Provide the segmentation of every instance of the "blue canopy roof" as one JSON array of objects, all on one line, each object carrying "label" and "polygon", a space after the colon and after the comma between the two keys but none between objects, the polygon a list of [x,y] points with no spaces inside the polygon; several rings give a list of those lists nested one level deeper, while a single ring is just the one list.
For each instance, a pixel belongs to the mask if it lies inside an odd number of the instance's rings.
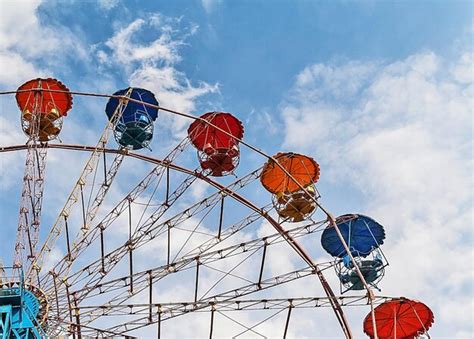
[{"label": "blue canopy roof", "polygon": [[[350,249],[352,255],[355,256],[365,257],[370,254],[372,250],[382,245],[385,238],[385,232],[383,226],[378,223],[374,220],[366,216],[354,214],[342,215],[336,219],[336,223]],[[332,256],[341,258],[347,255],[342,243],[339,238],[334,227],[329,226],[323,231],[322,235],[321,242],[324,249]]]},{"label": "blue canopy roof", "polygon": [[[155,121],[158,115],[158,109],[144,105],[145,104],[129,101],[122,115],[121,119],[124,123],[135,121],[143,114],[143,112],[147,113],[152,120]],[[139,88],[133,88],[131,93],[130,98],[134,99],[139,100],[146,103],[158,106],[158,102],[155,97],[153,93],[145,89]],[[110,98],[106,106],[105,111],[110,121],[119,103],[119,99],[115,98]],[[130,88],[126,88],[118,91],[113,94],[115,95],[125,95]],[[142,114],[135,114],[140,113]]]}]

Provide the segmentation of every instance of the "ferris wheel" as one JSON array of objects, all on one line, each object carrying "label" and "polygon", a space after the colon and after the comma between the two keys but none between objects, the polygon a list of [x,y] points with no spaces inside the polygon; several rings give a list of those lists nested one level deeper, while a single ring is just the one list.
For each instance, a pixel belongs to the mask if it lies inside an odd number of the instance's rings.
[{"label": "ferris wheel", "polygon": [[[283,151],[272,156],[245,141],[243,124],[235,115],[225,112],[209,112],[197,117],[160,106],[154,94],[149,90],[131,87],[109,94],[73,92],[58,80],[37,78],[26,82],[16,90],[0,93],[15,97],[26,144],[0,146],[2,155],[17,152],[26,157],[18,209],[18,226],[3,225],[2,232],[16,232],[14,243],[0,245],[0,338],[90,337],[294,337],[297,317],[324,307],[331,310],[338,326],[330,329],[335,337],[355,337],[345,313],[355,306],[370,308],[366,318],[360,319],[365,333],[372,338],[412,338],[427,334],[434,320],[433,312],[424,304],[409,298],[381,296],[378,284],[384,277],[389,262],[382,250],[385,239],[385,228],[374,219],[360,214],[347,214],[335,217],[325,209],[317,186],[321,167],[311,156]],[[94,145],[80,145],[61,142],[61,132],[73,113],[73,97],[103,99],[107,123]],[[69,194],[59,207],[56,217],[43,217],[47,205],[49,180],[47,164],[48,154],[56,152],[57,157],[71,153],[83,162],[77,178],[70,175]],[[160,128],[160,114],[176,115],[189,119],[188,131],[179,142],[158,151],[164,156],[155,157],[152,142]],[[242,173],[239,166],[246,152],[254,162],[252,170]],[[324,260],[314,260],[314,248],[323,254]]]}]

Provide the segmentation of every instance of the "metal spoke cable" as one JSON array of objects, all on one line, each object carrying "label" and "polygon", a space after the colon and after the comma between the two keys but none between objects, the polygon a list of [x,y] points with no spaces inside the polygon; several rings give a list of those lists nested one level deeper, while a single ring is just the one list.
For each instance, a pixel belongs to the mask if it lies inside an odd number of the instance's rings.
[{"label": "metal spoke cable", "polygon": [[[284,241],[278,233],[261,238],[254,239],[246,242],[240,243],[221,249],[210,252],[203,252],[199,257],[201,264],[211,263],[220,260],[242,254],[249,251],[258,250],[264,247],[264,242],[267,242],[267,246],[280,243]],[[134,273],[133,278],[135,284],[143,283],[147,284],[147,276],[151,274],[155,283],[168,274],[191,268],[188,266],[196,261],[196,255],[187,255],[180,258],[180,260],[154,268]],[[100,293],[104,293],[108,288],[112,287],[127,288],[130,280],[125,280],[121,277],[97,285],[92,287],[85,287],[75,292],[80,293],[84,288],[91,292],[95,289]],[[288,231],[295,238],[301,237],[319,231],[324,222],[314,225],[308,225],[297,227]],[[325,262],[320,265],[325,265]],[[94,296],[95,294],[90,295]]]},{"label": "metal spoke cable", "polygon": [[235,274],[213,267],[208,264],[199,264],[203,267],[205,267],[209,269],[226,275],[227,276],[233,277],[241,280],[247,283],[252,283],[254,282],[250,280]]},{"label": "metal spoke cable", "polygon": [[[242,323],[221,312],[219,311],[216,312],[220,314],[222,314],[221,315],[235,323],[246,329],[246,331],[242,333],[244,333],[248,331],[250,331],[259,336],[263,338],[267,339],[267,337],[259,333],[252,328],[248,327]],[[237,336],[233,336],[232,338],[236,338],[238,335]]]},{"label": "metal spoke cable", "polygon": [[[94,227],[75,241],[71,250],[71,257],[66,256],[54,267],[53,272],[55,276],[63,277],[62,280],[67,276],[71,268],[72,262],[90,245],[99,237],[104,230],[111,226],[116,219],[126,210],[130,201],[133,201],[139,197],[151,183],[154,180],[158,180],[165,173],[165,167],[161,166],[164,162],[160,162],[137,186],[124,198]],[[181,151],[187,145],[187,141],[183,140],[168,156],[164,161],[172,161]],[[47,275],[43,278],[49,281],[49,287],[51,293],[52,284],[50,280],[51,275]]]},{"label": "metal spoke cable", "polygon": [[[230,302],[234,301],[239,304],[238,298],[258,292],[299,279],[316,274],[313,269],[306,267],[301,269],[276,276],[266,279],[260,285],[257,283],[251,284],[217,294],[201,300],[196,303],[182,303],[170,304],[170,308],[166,308],[166,304],[158,304],[158,308],[161,315],[157,320],[153,318],[151,323],[149,317],[145,317],[138,319],[132,320],[125,324],[117,325],[109,329],[116,331],[129,331],[148,326],[152,323],[162,321],[207,308],[219,302]],[[332,307],[333,298],[326,298],[328,301],[328,306]],[[320,267],[321,271],[333,267],[330,265]],[[105,310],[97,310],[100,312]],[[85,316],[87,313],[83,313]]]}]

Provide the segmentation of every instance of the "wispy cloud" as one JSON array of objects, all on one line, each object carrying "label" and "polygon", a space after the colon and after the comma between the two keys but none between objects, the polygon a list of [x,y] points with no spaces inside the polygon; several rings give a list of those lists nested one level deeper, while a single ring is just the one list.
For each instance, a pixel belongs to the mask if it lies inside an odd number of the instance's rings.
[{"label": "wispy cloud", "polygon": [[110,10],[114,8],[118,5],[119,1],[120,0],[98,0],[99,7],[105,10]]},{"label": "wispy cloud", "polygon": [[[127,76],[131,86],[144,87],[155,93],[161,105],[180,111],[191,112],[195,110],[198,99],[207,94],[218,92],[218,85],[199,81],[195,86],[182,71],[178,70],[177,65],[181,60],[180,48],[186,45],[186,39],[194,34],[198,28],[195,24],[180,29],[181,18],[174,18],[166,17],[156,13],[144,18],[139,18],[117,31],[105,44],[107,48],[101,49],[97,51],[100,60],[109,67],[122,68]],[[185,127],[190,122],[177,116],[166,116],[162,119],[166,126],[172,129],[174,135],[181,139]],[[145,31],[149,37],[154,35],[153,39],[143,42],[143,35]]]},{"label": "wispy cloud", "polygon": [[218,6],[222,4],[222,0],[201,0],[202,7],[203,7],[205,11],[209,14],[213,12]]},{"label": "wispy cloud", "polygon": [[373,216],[385,225],[388,239],[383,247],[391,263],[381,286],[384,294],[402,295],[423,300],[439,314],[436,334],[459,337],[453,332],[453,326],[459,331],[459,335],[473,330],[470,316],[445,317],[448,313],[453,314],[462,306],[453,301],[464,297],[464,307],[472,307],[472,287],[473,271],[462,264],[464,257],[469,263],[473,258],[471,245],[473,216],[472,171],[472,146],[473,86],[472,53],[463,53],[454,61],[445,60],[430,51],[390,63],[350,62],[338,65],[318,64],[308,67],[299,74],[293,89],[283,106],[282,117],[286,125],[285,146],[314,155],[322,164],[323,171],[333,182],[358,191],[364,201],[364,210],[360,212]]},{"label": "wispy cloud", "polygon": [[[25,81],[37,76],[54,75],[54,69],[63,68],[68,59],[75,59],[86,60],[88,56],[88,48],[84,45],[79,36],[66,27],[40,22],[38,11],[42,1],[36,0],[34,1],[5,1],[0,4],[1,17],[0,24],[0,68],[3,75],[0,81],[0,85],[11,86],[18,85]],[[69,53],[72,49],[76,53]]]},{"label": "wispy cloud", "polygon": [[[158,14],[155,14],[145,19],[139,18],[116,32],[114,36],[105,43],[112,51],[112,56],[115,61],[127,66],[132,66],[132,64],[143,62],[165,64],[171,64],[180,60],[180,56],[178,52],[178,47],[183,44],[182,40],[173,38],[173,30],[171,26],[176,22],[176,20],[164,17]],[[155,33],[159,37],[147,44],[134,41],[139,40],[140,36],[145,30],[153,30],[153,36]]]}]

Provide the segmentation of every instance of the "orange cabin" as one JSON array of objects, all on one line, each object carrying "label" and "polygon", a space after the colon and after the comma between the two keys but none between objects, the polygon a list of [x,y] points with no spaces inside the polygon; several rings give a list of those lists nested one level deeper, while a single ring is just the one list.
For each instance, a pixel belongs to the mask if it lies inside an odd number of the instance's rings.
[{"label": "orange cabin", "polygon": [[45,142],[56,138],[60,131],[62,126],[62,119],[72,107],[72,96],[67,87],[58,80],[50,78],[44,79],[38,78],[29,81],[20,86],[17,91],[16,96],[17,103],[22,113],[21,119],[24,132],[31,138],[36,138],[40,141]]},{"label": "orange cabin", "polygon": [[[314,185],[319,178],[320,171],[319,166],[315,160],[306,156],[294,153],[279,153],[273,157],[277,161],[271,160],[266,163],[263,168],[261,178],[261,183],[267,190],[273,194],[273,203],[275,208],[280,216],[290,222],[298,222],[303,220],[312,214],[315,210],[317,206],[314,200],[317,197]],[[301,189],[298,184],[302,186],[305,190]],[[284,172],[285,169],[290,175]]]}]

